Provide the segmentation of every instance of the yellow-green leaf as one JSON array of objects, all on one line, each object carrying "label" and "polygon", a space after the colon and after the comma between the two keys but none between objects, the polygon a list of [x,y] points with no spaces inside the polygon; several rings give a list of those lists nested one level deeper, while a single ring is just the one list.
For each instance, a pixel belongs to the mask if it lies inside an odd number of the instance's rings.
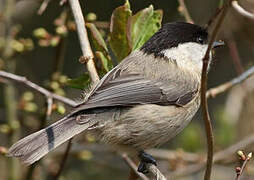
[{"label": "yellow-green leaf", "polygon": [[137,49],[141,47],[154,33],[158,31],[161,26],[162,17],[163,13],[162,10],[154,10],[152,5],[148,6],[150,7],[144,9],[140,11],[130,18],[129,17],[128,27],[128,31],[127,35],[129,43],[129,45],[132,49],[132,51]]},{"label": "yellow-green leaf", "polygon": [[130,9],[130,5],[128,1],[126,1],[126,3],[124,5],[119,7],[114,10],[112,16],[111,15],[110,28],[109,43],[112,50],[117,58],[118,61],[120,61],[124,58],[131,52],[131,48],[129,45],[127,37],[127,28],[128,18],[131,17],[132,13]]}]

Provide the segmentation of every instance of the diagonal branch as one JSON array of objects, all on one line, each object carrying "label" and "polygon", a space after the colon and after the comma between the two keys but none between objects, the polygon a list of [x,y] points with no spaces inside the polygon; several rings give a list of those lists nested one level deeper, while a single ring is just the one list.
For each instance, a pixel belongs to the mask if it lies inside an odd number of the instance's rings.
[{"label": "diagonal branch", "polygon": [[20,76],[10,73],[4,71],[0,71],[0,77],[2,77],[2,78],[18,82],[24,84],[28,87],[39,92],[45,96],[46,96],[47,99],[54,99],[59,101],[63,103],[73,107],[77,105],[78,104],[74,101],[70,99],[53,93],[38,85],[26,79],[28,78],[21,76]]},{"label": "diagonal branch", "polygon": [[192,23],[193,25],[194,22],[189,13],[187,8],[185,4],[185,1],[183,0],[178,0],[179,5],[178,10],[184,17],[185,19],[188,23]]},{"label": "diagonal branch", "polygon": [[234,86],[244,82],[247,79],[253,75],[254,75],[254,66],[253,66],[239,76],[231,80],[230,81],[213,88],[209,89],[206,94],[207,99],[208,98],[212,97],[213,98],[217,96],[217,95],[225,92],[230,89]]},{"label": "diagonal branch", "polygon": [[81,49],[83,54],[83,58],[80,58],[80,62],[82,63],[86,63],[86,66],[90,77],[93,83],[95,83],[100,80],[96,70],[95,65],[93,60],[94,56],[88,39],[87,32],[85,25],[85,21],[82,12],[79,2],[79,0],[69,0],[69,3],[74,17],[77,28],[79,38],[80,42]]},{"label": "diagonal branch", "polygon": [[43,13],[46,9],[50,1],[51,0],[44,0],[41,5],[37,12],[38,15],[42,15]]}]

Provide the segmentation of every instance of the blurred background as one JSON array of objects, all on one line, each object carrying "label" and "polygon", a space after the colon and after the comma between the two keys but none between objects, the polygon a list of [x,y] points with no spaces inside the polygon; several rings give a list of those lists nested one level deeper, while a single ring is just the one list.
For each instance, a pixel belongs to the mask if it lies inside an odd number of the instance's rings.
[{"label": "blurred background", "polygon": [[[0,0],[0,69],[9,72],[23,76],[35,83],[57,94],[68,97],[77,101],[82,101],[82,89],[89,87],[90,80],[87,75],[85,66],[79,62],[79,58],[82,54],[72,14],[67,3],[61,6],[58,1],[49,1],[48,6],[39,16],[38,12],[42,3],[48,0]],[[0,180],[39,179],[55,179],[67,144],[61,146],[41,160],[38,164],[31,167],[24,166],[18,160],[5,157],[6,150],[19,139],[55,121],[71,109],[62,103],[54,101],[51,117],[46,117],[46,100],[44,96],[27,88],[23,84],[9,83],[0,78]],[[253,151],[254,135],[254,76],[240,85],[234,87],[226,92],[208,100],[210,113],[214,129],[215,143],[215,151],[219,152],[236,143],[249,138],[248,145],[242,146],[245,152]],[[254,64],[254,21],[242,16],[235,10],[231,8],[223,24],[218,38],[225,41],[227,45],[217,50],[211,66],[208,78],[208,89],[224,83],[241,74]],[[64,180],[73,179],[77,180],[82,179],[109,179],[113,180],[128,179],[130,170],[128,166],[115,150],[108,146],[100,143],[90,133],[83,133],[74,139],[69,156],[59,179]],[[206,138],[201,114],[199,111],[188,127],[172,140],[158,149],[154,149],[150,151],[158,161],[158,167],[165,175],[174,179],[203,179],[203,169],[198,166],[204,161],[206,150]],[[80,0],[82,9],[87,22],[93,22],[104,39],[108,47],[109,27],[110,19],[114,9],[125,4],[124,0],[115,1],[111,0]],[[130,0],[130,7],[133,15],[152,4],[155,10],[161,9],[163,13],[162,24],[174,21],[186,21],[179,8],[178,0],[165,1],[159,0]],[[193,0],[186,2],[186,6],[194,22],[200,25],[205,25],[224,1],[220,0]],[[239,163],[235,152],[220,155],[213,168],[212,179],[232,179],[236,177],[235,168]],[[250,161],[242,179],[254,179],[254,163]],[[239,4],[248,11],[254,13],[254,2],[250,0],[240,0]],[[101,77],[107,72],[107,68],[96,55],[95,62]],[[116,64],[117,58],[109,47],[112,62],[112,64]],[[91,32],[88,36],[92,42]],[[92,45],[93,49],[96,50],[96,45]]]}]

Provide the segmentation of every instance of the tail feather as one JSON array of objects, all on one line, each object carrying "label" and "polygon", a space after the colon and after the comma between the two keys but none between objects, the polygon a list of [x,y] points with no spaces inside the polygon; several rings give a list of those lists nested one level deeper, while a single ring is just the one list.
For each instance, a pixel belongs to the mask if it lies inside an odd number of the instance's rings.
[{"label": "tail feather", "polygon": [[40,159],[49,152],[60,145],[74,136],[89,128],[91,125],[90,123],[84,124],[77,124],[75,118],[76,117],[64,117],[64,118],[58,121],[46,128],[32,134],[22,139],[13,145],[9,150],[8,155],[11,156],[20,158],[22,162],[26,163],[27,164],[31,164]]}]

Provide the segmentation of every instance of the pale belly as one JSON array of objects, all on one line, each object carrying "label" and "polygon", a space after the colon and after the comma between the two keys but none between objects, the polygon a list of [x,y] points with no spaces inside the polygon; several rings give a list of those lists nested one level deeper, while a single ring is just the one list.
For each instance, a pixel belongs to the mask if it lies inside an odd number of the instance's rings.
[{"label": "pale belly", "polygon": [[200,103],[199,98],[194,100],[188,105],[184,107],[168,106],[162,106],[149,104],[147,105],[141,105],[122,111],[118,119],[105,124],[105,126],[101,129],[99,134],[100,138],[103,142],[115,145],[121,145],[128,146],[134,148],[138,150],[151,148],[157,146],[166,142],[178,134],[182,129],[186,127],[193,117],[199,108]]}]

